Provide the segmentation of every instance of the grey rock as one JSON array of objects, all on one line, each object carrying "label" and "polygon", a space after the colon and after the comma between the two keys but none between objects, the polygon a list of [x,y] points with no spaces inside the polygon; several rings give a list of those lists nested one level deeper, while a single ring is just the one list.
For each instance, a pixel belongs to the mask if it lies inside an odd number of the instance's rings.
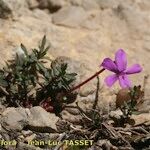
[{"label": "grey rock", "polygon": [[142,113],[138,115],[133,114],[131,117],[131,120],[132,118],[135,122],[134,126],[143,125],[149,125],[150,123],[150,113]]},{"label": "grey rock", "polygon": [[12,11],[6,3],[2,0],[0,0],[0,18],[7,18],[11,16],[12,12]]},{"label": "grey rock", "polygon": [[87,19],[88,15],[85,10],[81,7],[73,6],[68,6],[64,7],[58,11],[58,12],[53,15],[52,20],[54,24],[59,25],[71,27],[79,27],[81,23]]},{"label": "grey rock", "polygon": [[94,10],[99,9],[99,6],[97,2],[95,1],[97,0],[70,0],[71,5],[76,6],[82,7],[86,10],[89,11],[90,10]]},{"label": "grey rock", "polygon": [[[61,113],[63,120],[67,121],[68,122],[75,124],[80,125],[82,119],[81,115],[74,115],[65,110],[61,112]],[[64,129],[63,125],[59,126],[58,125],[56,126],[60,129],[59,130],[63,127]],[[62,128],[62,130],[63,130],[63,129]]]},{"label": "grey rock", "polygon": [[[119,3],[118,10],[118,15],[120,15],[126,22],[129,27],[135,34],[131,34],[132,37],[137,39],[144,35],[146,32],[146,34],[150,34],[149,30],[147,30],[147,29],[149,25],[150,24],[145,23],[144,25],[143,22],[149,22],[149,20],[147,16],[148,16],[147,12],[142,12],[134,6],[131,7],[131,6],[125,3],[121,3],[120,5]],[[137,34],[135,37],[135,35],[138,31],[139,36],[137,38]],[[142,23],[142,27],[141,25]]]},{"label": "grey rock", "polygon": [[120,0],[96,0],[97,3],[101,9],[115,8],[117,8],[120,2]]},{"label": "grey rock", "polygon": [[33,135],[32,134],[33,132],[29,130],[22,130],[21,132],[23,136]]},{"label": "grey rock", "polygon": [[29,118],[29,122],[28,127],[31,131],[32,130],[39,132],[56,132],[56,125],[55,125],[59,118],[58,118],[55,114],[49,113],[42,108],[43,107],[37,106],[30,109],[31,114]]},{"label": "grey rock", "polygon": [[84,9],[89,11],[90,10],[94,10],[99,9],[99,7],[98,3],[94,0],[82,0],[82,6]]},{"label": "grey rock", "polygon": [[28,7],[27,6],[26,0],[0,0],[0,18],[8,18],[16,14],[20,14],[24,12],[23,10]]},{"label": "grey rock", "polygon": [[21,131],[28,123],[28,117],[30,114],[29,109],[20,108],[16,108],[12,107],[13,108],[8,108],[2,113],[1,122],[2,127],[6,129],[7,130],[17,131]]}]

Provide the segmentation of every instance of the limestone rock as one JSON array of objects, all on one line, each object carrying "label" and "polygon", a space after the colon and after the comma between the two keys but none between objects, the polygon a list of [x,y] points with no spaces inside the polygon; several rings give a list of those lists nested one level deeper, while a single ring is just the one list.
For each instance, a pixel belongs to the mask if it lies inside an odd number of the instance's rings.
[{"label": "limestone rock", "polygon": [[0,0],[0,18],[7,18],[15,14],[15,13],[20,14],[21,14],[25,11],[22,10],[26,10],[24,9],[28,7],[27,6],[26,0],[20,0],[22,1],[18,0]]},{"label": "limestone rock", "polygon": [[96,0],[96,2],[100,5],[98,6],[102,9],[115,8],[119,5],[120,1],[120,0],[115,1],[117,0]]},{"label": "limestone rock", "polygon": [[79,27],[82,22],[86,20],[87,16],[86,12],[85,11],[82,7],[70,6],[66,6],[68,7],[64,7],[59,11],[53,15],[52,19],[53,23],[57,25],[61,25],[71,27]]},{"label": "limestone rock", "polygon": [[150,123],[150,113],[141,113],[143,114],[136,115],[132,115],[131,119],[134,119],[135,123],[134,126],[143,125],[143,124],[147,125],[147,123]]},{"label": "limestone rock", "polygon": [[109,115],[110,115],[110,117],[117,120],[121,119],[121,117],[123,114],[121,110],[119,109],[118,109],[114,111],[111,111]]},{"label": "limestone rock", "polygon": [[98,3],[94,0],[90,1],[92,0],[83,0],[82,2],[82,6],[84,9],[89,11],[90,10],[94,10],[99,9],[99,7]]},{"label": "limestone rock", "polygon": [[7,108],[2,114],[1,121],[2,127],[3,127],[8,130],[21,131],[28,123],[28,118],[30,114],[30,113],[29,109],[20,108],[16,108],[10,107],[11,108]]},{"label": "limestone rock", "polygon": [[12,11],[8,5],[2,0],[0,0],[0,18],[8,18],[12,13]]},{"label": "limestone rock", "polygon": [[39,7],[39,4],[37,0],[27,0],[27,3],[30,9],[34,9]]},{"label": "limestone rock", "polygon": [[63,119],[64,120],[74,124],[80,125],[82,117],[79,115],[74,115],[65,110],[64,111],[63,110],[61,114]]},{"label": "limestone rock", "polygon": [[97,0],[70,0],[71,5],[76,6],[82,7],[86,10],[88,11],[93,10],[99,9],[99,6],[97,2],[95,1]]},{"label": "limestone rock", "polygon": [[31,114],[29,118],[28,128],[31,130],[33,130],[41,132],[55,132],[56,130],[56,125],[55,125],[58,120],[58,118],[55,114],[49,113],[42,108],[43,107],[37,106],[30,109]]}]

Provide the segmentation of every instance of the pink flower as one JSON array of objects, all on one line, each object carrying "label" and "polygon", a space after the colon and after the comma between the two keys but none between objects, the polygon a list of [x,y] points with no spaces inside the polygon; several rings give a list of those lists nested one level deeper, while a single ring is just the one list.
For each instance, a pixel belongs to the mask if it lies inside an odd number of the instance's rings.
[{"label": "pink flower", "polygon": [[105,78],[105,82],[107,86],[111,87],[118,79],[119,81],[119,83],[122,88],[129,87],[131,87],[131,82],[128,78],[128,75],[138,73],[142,71],[142,69],[140,65],[139,64],[135,64],[128,68],[127,69],[127,65],[126,52],[125,54],[124,50],[120,49],[116,52],[115,57],[115,61],[114,61],[109,58],[105,58],[102,63],[101,66],[103,66],[103,68],[108,70],[114,73],[115,74],[109,75],[109,76]]}]

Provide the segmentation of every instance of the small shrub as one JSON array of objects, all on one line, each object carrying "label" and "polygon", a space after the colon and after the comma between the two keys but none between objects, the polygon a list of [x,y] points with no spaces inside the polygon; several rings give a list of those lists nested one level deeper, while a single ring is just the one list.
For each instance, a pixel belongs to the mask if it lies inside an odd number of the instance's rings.
[{"label": "small shrub", "polygon": [[62,92],[65,97],[65,93],[69,90],[71,86],[70,87],[71,83],[75,80],[76,73],[67,73],[67,64],[62,64],[54,67],[52,66],[48,68],[43,65],[47,62],[51,60],[46,56],[49,48],[49,46],[46,47],[46,37],[44,36],[41,43],[38,48],[39,49],[32,49],[32,52],[29,54],[26,48],[22,43],[21,46],[21,50],[24,52],[21,54],[16,54],[14,59],[11,60],[6,63],[6,67],[0,70],[0,86],[2,90],[0,95],[1,97],[5,97],[6,99],[5,103],[6,103],[10,106],[15,106],[15,107],[19,106],[30,107],[35,105],[39,105],[48,99],[51,101],[49,105],[53,103],[57,106],[56,104],[62,105],[62,103],[68,102],[67,96],[66,99],[62,97],[62,102],[58,97]]}]

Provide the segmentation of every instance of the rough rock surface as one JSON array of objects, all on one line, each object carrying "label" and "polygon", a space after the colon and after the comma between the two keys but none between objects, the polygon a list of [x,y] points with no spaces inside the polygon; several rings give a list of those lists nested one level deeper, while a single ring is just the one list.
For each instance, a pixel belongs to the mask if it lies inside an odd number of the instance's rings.
[{"label": "rough rock surface", "polygon": [[23,12],[24,14],[27,7],[27,3],[26,0],[20,0],[22,1],[18,0],[0,0],[0,18],[6,18],[13,17],[14,14],[14,17],[17,13],[17,15],[21,15]]},{"label": "rough rock surface", "polygon": [[9,131],[20,131],[27,126],[29,129],[34,130],[40,132],[55,132],[56,130],[56,125],[55,125],[58,120],[58,117],[51,113],[46,112],[42,107],[38,106],[37,106],[30,109],[22,108],[12,108],[14,107],[6,108],[6,109],[1,115],[1,124],[3,128]]},{"label": "rough rock surface", "polygon": [[30,112],[31,114],[29,118],[28,128],[39,132],[55,132],[56,130],[56,122],[58,121],[58,117],[54,114],[46,112],[42,107],[38,106],[36,107],[34,107],[30,109]]},{"label": "rough rock surface", "polygon": [[10,107],[12,108],[8,108],[2,113],[1,120],[2,128],[3,126],[6,130],[13,131],[21,131],[28,123],[28,118],[30,114],[30,111],[28,109],[20,108],[16,108]]},{"label": "rough rock surface", "polygon": [[54,14],[52,20],[54,24],[59,25],[72,27],[76,27],[80,26],[83,21],[85,21],[87,17],[88,17],[86,12],[82,7],[72,6],[70,6],[72,7],[68,6],[61,9],[61,10]]}]

